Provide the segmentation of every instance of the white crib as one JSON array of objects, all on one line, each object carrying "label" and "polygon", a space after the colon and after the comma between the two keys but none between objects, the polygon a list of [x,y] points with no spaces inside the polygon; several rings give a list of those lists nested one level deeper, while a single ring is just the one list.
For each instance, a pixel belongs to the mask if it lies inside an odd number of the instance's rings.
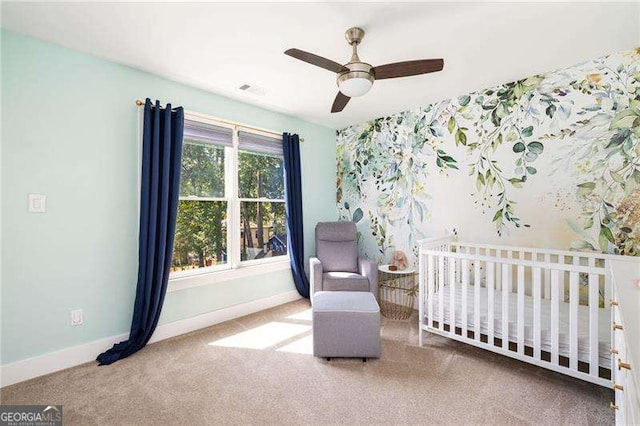
[{"label": "white crib", "polygon": [[613,256],[603,254],[454,242],[453,235],[420,240],[419,263],[419,293],[420,345],[424,345],[424,332],[428,331],[600,385],[611,386],[612,361],[610,352],[612,339],[610,298],[612,289],[608,262]]}]

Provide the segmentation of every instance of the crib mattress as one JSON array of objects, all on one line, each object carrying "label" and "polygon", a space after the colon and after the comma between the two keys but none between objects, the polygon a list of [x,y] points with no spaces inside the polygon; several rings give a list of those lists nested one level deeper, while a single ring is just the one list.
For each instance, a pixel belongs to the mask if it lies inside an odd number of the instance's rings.
[{"label": "crib mattress", "polygon": [[[610,310],[606,308],[604,314],[600,314],[598,319],[599,349],[599,363],[601,367],[610,368],[611,326]],[[578,306],[578,359],[585,362],[589,362],[589,310],[587,306]],[[569,357],[569,312],[570,307],[568,303],[560,302],[559,307],[559,355]],[[551,301],[547,299],[541,299],[541,350],[551,352]],[[533,348],[533,297],[525,296],[524,304],[525,311],[524,344]],[[517,343],[517,293],[509,293],[509,315],[508,338],[510,342]],[[494,289],[494,337],[503,339],[502,320],[502,292]],[[480,287],[480,330],[482,334],[488,334],[488,292],[486,288]],[[474,316],[474,286],[467,286],[467,329],[475,331]],[[457,284],[455,291],[455,317],[456,327],[462,328],[462,284]],[[444,318],[443,323],[450,325],[450,286],[444,286]],[[440,322],[440,316],[438,299],[440,294],[436,292],[433,298],[433,320]],[[425,324],[428,311],[427,305],[425,306]]]}]

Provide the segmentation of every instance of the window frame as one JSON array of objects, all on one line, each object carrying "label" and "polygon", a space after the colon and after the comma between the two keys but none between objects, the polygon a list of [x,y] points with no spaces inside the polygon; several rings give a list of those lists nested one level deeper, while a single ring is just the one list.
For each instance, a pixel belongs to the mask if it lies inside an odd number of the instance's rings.
[{"label": "window frame", "polygon": [[239,197],[239,131],[274,138],[276,133],[215,119],[211,117],[186,112],[184,117],[191,120],[226,128],[232,130],[232,147],[225,146],[224,174],[225,178],[225,186],[224,197],[212,197],[180,196],[178,200],[209,201],[225,201],[227,205],[227,262],[223,264],[169,273],[169,291],[213,283],[206,276],[215,277],[217,282],[274,271],[289,269],[290,262],[289,247],[287,247],[287,254],[279,256],[260,259],[241,260],[241,205],[242,201],[261,202],[284,202],[286,207],[286,201],[262,198],[256,199]]}]

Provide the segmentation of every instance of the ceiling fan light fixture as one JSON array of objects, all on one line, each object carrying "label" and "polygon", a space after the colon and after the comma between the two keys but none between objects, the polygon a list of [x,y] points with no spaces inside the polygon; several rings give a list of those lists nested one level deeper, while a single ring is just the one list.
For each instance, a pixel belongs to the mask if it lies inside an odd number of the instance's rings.
[{"label": "ceiling fan light fixture", "polygon": [[374,82],[375,78],[371,70],[371,65],[359,61],[357,62],[351,62],[345,65],[348,71],[340,73],[337,78],[337,84],[341,93],[349,97],[358,97],[367,93],[371,88]]},{"label": "ceiling fan light fixture", "polygon": [[[346,73],[343,78],[338,78],[338,85],[340,92],[349,97],[357,97],[362,96],[370,90],[373,84],[373,78],[369,74],[363,73]],[[362,75],[350,75],[352,74],[364,74]]]}]

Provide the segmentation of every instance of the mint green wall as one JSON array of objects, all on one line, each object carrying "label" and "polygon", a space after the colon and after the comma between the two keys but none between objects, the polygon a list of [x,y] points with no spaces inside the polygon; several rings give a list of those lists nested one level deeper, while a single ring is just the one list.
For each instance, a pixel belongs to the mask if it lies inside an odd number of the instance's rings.
[{"label": "mint green wall", "polygon": [[[301,146],[306,256],[314,252],[313,227],[318,220],[336,220],[335,193],[335,131],[294,118],[206,92],[127,67],[11,32],[2,31],[1,50],[2,58],[2,280],[1,357],[4,364],[126,332],[129,326],[135,291],[137,260],[137,217],[136,142],[137,110],[133,100],[149,96],[194,111],[269,129],[300,133],[306,140]],[[289,271],[281,271],[260,276],[168,293],[161,322],[170,322],[294,289]],[[27,193],[47,194],[47,214],[31,214],[27,211]],[[69,326],[69,311],[80,308],[84,309],[84,325],[76,327]]]}]

